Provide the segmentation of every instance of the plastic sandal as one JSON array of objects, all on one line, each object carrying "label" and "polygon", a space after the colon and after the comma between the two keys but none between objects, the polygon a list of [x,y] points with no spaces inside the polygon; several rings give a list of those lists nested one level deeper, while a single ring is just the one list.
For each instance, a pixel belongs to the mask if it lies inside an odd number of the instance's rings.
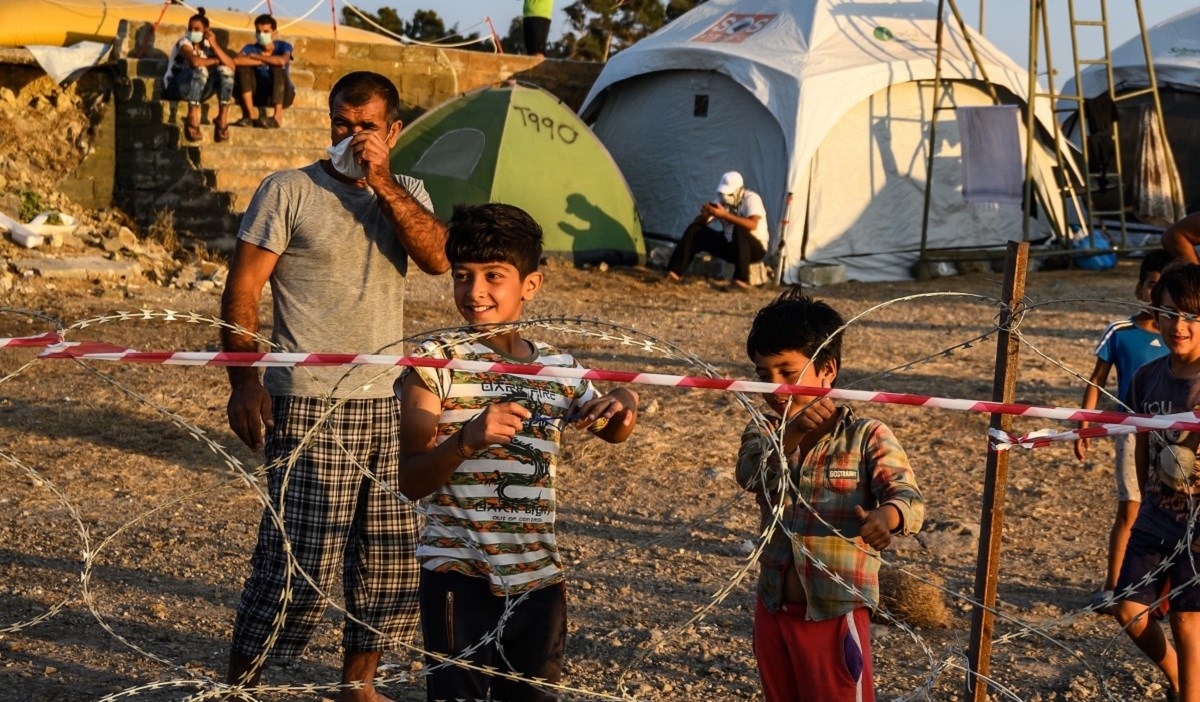
[{"label": "plastic sandal", "polygon": [[184,133],[187,140],[195,142],[199,142],[203,140],[203,137],[199,125],[186,122],[184,126]]}]

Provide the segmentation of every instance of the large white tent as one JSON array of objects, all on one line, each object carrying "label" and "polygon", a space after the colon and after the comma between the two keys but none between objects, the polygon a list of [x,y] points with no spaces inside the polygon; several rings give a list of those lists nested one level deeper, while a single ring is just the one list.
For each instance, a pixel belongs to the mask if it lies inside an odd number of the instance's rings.
[{"label": "large white tent", "polygon": [[[839,262],[852,280],[883,280],[908,278],[919,253],[936,61],[936,5],[918,0],[709,0],[609,60],[580,110],[620,166],[636,198],[648,239],[677,239],[726,170],[741,170],[749,187],[764,196],[774,245],[783,237],[784,281],[795,282],[802,262]],[[928,249],[995,245],[1023,236],[1019,206],[993,210],[967,206],[962,197],[961,147],[953,110],[939,111]],[[979,35],[971,36],[984,68],[977,65],[966,40],[952,20],[945,24],[942,63],[944,106],[993,105],[983,75],[995,86],[1002,103],[1021,104],[1026,93],[1027,73]],[[1047,235],[1046,214],[1061,223],[1063,206],[1054,181],[1055,158],[1042,140],[1035,152],[1035,175],[1043,219],[1035,226],[1035,236]],[[1047,104],[1038,114],[1042,131],[1052,129],[1053,117]]]},{"label": "large white tent", "polygon": [[[1189,213],[1200,210],[1200,171],[1191,165],[1200,155],[1200,8],[1193,8],[1170,18],[1146,31],[1161,102],[1168,141],[1173,149]],[[1135,36],[1111,51],[1114,91],[1119,95],[1150,87],[1150,81],[1141,36]],[[1117,114],[1127,202],[1133,202],[1133,173],[1136,168],[1140,109],[1153,101],[1151,95],[1141,95],[1117,103]],[[1081,71],[1082,95],[1086,100],[1093,100],[1108,93],[1106,66],[1092,65]],[[1063,86],[1063,95],[1076,94],[1074,78]],[[1110,209],[1116,201],[1111,198],[1097,202],[1099,209]],[[1070,107],[1072,103],[1063,101],[1060,107]]]}]

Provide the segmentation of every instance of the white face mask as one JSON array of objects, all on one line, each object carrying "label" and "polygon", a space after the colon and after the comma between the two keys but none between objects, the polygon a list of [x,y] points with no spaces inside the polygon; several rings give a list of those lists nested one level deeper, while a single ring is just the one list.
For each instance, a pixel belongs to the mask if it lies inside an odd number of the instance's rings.
[{"label": "white face mask", "polygon": [[272,43],[272,34],[268,32],[257,32],[256,37],[258,45],[262,47],[266,47]]},{"label": "white face mask", "polygon": [[739,205],[742,198],[742,190],[740,189],[732,193],[719,193],[719,197],[722,203],[728,208],[735,207]]},{"label": "white face mask", "polygon": [[201,31],[190,31],[188,34],[188,38],[190,42],[194,44],[198,44],[202,42],[205,34]]},{"label": "white face mask", "polygon": [[327,153],[334,169],[344,176],[353,180],[360,180],[366,177],[366,172],[356,159],[350,144],[353,137],[349,136],[338,143],[327,148]]}]

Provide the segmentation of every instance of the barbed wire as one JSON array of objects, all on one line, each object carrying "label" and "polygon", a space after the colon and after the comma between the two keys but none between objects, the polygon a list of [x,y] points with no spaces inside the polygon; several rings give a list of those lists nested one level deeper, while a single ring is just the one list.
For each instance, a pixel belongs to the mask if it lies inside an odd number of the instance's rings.
[{"label": "barbed wire", "polygon": [[[93,363],[75,360],[80,367],[140,405],[148,407],[220,457],[230,476],[211,486],[181,492],[166,502],[135,514],[100,542],[94,542],[77,506],[45,476],[6,451],[0,451],[0,460],[20,471],[36,485],[49,491],[74,522],[83,548],[79,587],[83,603],[102,628],[129,650],[181,676],[177,679],[151,682],[105,696],[103,700],[127,699],[157,689],[193,690],[189,699],[202,700],[232,695],[237,699],[256,700],[262,694],[311,694],[336,691],[353,686],[328,684],[229,686],[150,651],[115,630],[100,611],[100,598],[91,583],[98,558],[118,537],[171,507],[234,485],[250,489],[286,541],[286,512],[276,507],[260,482],[268,470],[284,470],[284,487],[299,456],[323,425],[346,401],[346,397],[328,396],[328,407],[282,465],[247,468],[194,423],[97,369]],[[387,635],[355,617],[319,587],[287,547],[289,565],[282,612],[268,640],[268,650],[286,624],[287,600],[293,576],[307,581],[327,607],[414,654],[430,656],[436,663],[412,674],[406,671],[380,677],[378,685],[410,683],[441,667],[453,665],[532,684],[587,699],[623,700],[636,698],[628,689],[627,678],[651,657],[702,621],[744,582],[777,529],[793,542],[796,536],[781,519],[788,500],[797,500],[810,509],[839,537],[865,550],[857,538],[841,534],[805,502],[785,472],[769,499],[771,522],[758,535],[757,544],[718,590],[685,621],[674,626],[662,637],[647,642],[621,669],[615,681],[616,692],[530,680],[510,672],[472,664],[469,658],[484,645],[495,644],[506,661],[501,639],[511,614],[528,594],[506,597],[498,627],[455,656],[440,655]],[[999,331],[1008,330],[1022,345],[1076,382],[1089,380],[1043,350],[1023,333],[1021,325],[1030,313],[1058,304],[1081,302],[1146,307],[1132,304],[1082,298],[1022,303],[1007,313],[998,299],[970,293],[944,292],[905,296],[879,303],[850,318],[840,332],[889,307],[925,298],[962,296],[1000,308],[990,329],[936,351],[857,379],[851,386],[865,385],[974,348]],[[511,324],[476,333],[453,327],[409,336],[381,349],[377,353],[443,332],[459,332],[453,341],[480,340],[511,330],[535,329],[614,344],[696,368],[710,377],[722,376],[716,367],[668,342],[618,324],[572,317],[552,317]],[[1128,589],[1106,600],[1036,624],[993,608],[992,615],[1015,629],[992,640],[997,647],[1033,637],[1060,650],[1094,677],[1106,699],[1113,699],[1103,673],[1115,662],[1101,660],[1098,666],[1052,633],[1153,581],[1187,549],[1200,505],[1194,500],[1186,539],[1179,541],[1170,557]],[[270,340],[209,316],[171,310],[124,312],[95,316],[66,325],[48,314],[0,308],[0,314],[22,315],[51,324],[63,336],[104,325],[141,322],[194,324],[248,334],[269,347]],[[928,698],[946,671],[966,671],[964,652],[939,655],[922,634],[880,605],[877,615],[904,633],[920,649],[929,666],[919,686],[900,699]],[[563,567],[564,571],[580,570],[688,534],[698,525],[726,512],[746,494],[738,490],[714,509],[662,533],[626,543]],[[732,395],[782,456],[782,422],[776,430],[754,402],[741,392]],[[982,604],[891,559],[881,558],[881,563],[938,590],[947,599],[980,608]],[[40,614],[12,623],[0,622],[0,634],[20,632],[54,617],[73,599],[70,594]],[[377,478],[368,467],[354,463],[364,477],[429,520],[430,511]],[[801,543],[799,547],[809,561],[849,593],[864,596],[853,584],[844,581]],[[1022,700],[1018,690],[990,676],[980,681],[1007,699]],[[1200,572],[1186,582],[1173,585],[1158,601],[1200,582]],[[21,375],[39,361],[34,358],[0,378],[0,384]],[[1126,635],[1118,630],[1105,645],[1106,652]],[[759,472],[766,477],[771,453],[765,452]],[[331,390],[336,396],[349,376],[348,370]],[[467,539],[461,545],[482,554],[482,546]],[[267,657],[266,648],[251,668],[260,669]],[[391,369],[383,369],[369,383],[388,375]],[[1002,327],[999,320],[1006,315],[1012,322]]]}]

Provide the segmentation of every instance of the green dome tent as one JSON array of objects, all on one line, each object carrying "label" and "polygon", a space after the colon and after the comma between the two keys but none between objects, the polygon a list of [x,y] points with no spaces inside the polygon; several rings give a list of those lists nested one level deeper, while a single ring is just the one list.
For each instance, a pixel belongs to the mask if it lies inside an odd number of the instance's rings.
[{"label": "green dome tent", "polygon": [[440,105],[405,127],[391,156],[392,170],[423,179],[438,215],[448,221],[455,205],[500,202],[515,205],[529,212],[544,229],[546,254],[568,257],[577,265],[603,261],[619,264],[636,264],[645,252],[641,226],[628,185],[604,146],[574,113],[551,94],[536,87],[515,84],[477,89]]}]

